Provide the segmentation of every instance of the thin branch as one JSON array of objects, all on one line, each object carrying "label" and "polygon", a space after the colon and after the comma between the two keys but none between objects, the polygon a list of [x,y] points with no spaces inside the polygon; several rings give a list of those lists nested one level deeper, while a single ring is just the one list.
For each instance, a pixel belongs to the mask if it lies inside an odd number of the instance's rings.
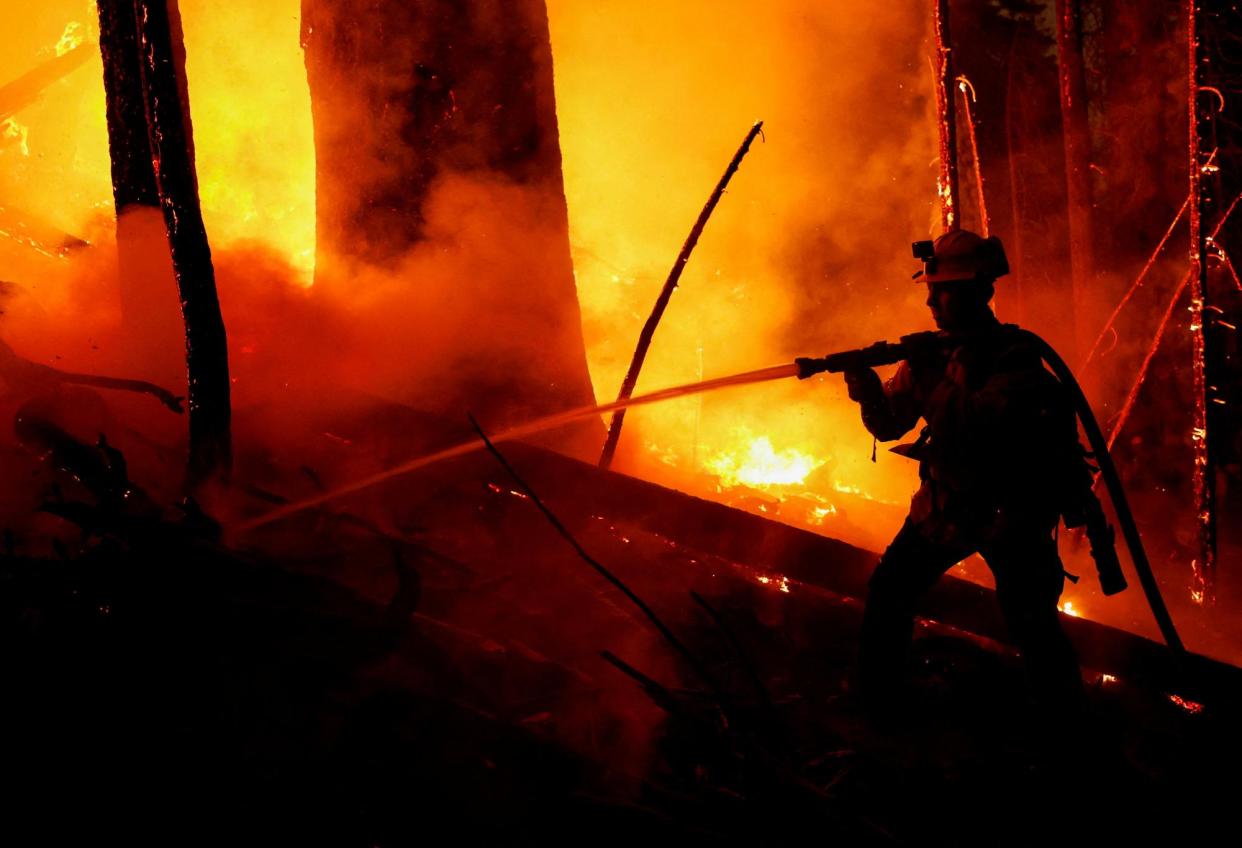
[{"label": "thin branch", "polygon": [[711,691],[722,708],[726,700],[721,689],[700,661],[660,618],[651,607],[612,572],[589,554],[573,535],[518,473],[491,441],[474,417],[469,415],[470,423],[486,447],[558,533],[574,550],[582,560],[627,597],[643,614],[672,648],[684,659],[696,675]]},{"label": "thin branch", "polygon": [[678,255],[650,314],[641,331],[637,346],[619,392],[617,402],[622,405],[613,415],[599,462],[600,468],[609,468],[615,454],[625,415],[624,404],[632,395],[655,332],[693,250],[697,243],[711,215],[754,140],[761,133],[763,122],[758,120],[750,129],[700,213]]}]

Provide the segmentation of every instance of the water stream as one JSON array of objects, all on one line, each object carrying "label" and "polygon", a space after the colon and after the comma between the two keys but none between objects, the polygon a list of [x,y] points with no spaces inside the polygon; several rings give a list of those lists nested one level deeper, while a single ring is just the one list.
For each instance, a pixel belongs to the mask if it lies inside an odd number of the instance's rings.
[{"label": "water stream", "polygon": [[[547,416],[488,435],[494,443],[524,438],[593,416],[602,415],[619,409],[651,404],[731,387],[770,381],[798,376],[798,365],[789,363],[664,389],[605,404],[581,407]],[[441,461],[483,449],[483,442],[476,438],[441,450],[409,460],[393,467],[303,500],[290,503],[239,524],[233,529],[237,532],[246,532],[376,485]]]}]

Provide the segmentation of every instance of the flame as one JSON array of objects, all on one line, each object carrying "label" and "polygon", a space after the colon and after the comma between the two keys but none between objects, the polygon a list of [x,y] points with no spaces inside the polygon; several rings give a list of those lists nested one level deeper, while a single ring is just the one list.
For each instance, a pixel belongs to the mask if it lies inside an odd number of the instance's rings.
[{"label": "flame", "polygon": [[761,488],[802,484],[815,469],[823,465],[825,461],[793,448],[776,449],[768,435],[751,438],[742,451],[722,451],[704,463],[705,467],[719,477],[722,485],[728,487],[743,485]]},{"label": "flame", "polygon": [[757,582],[766,586],[773,586],[783,593],[790,594],[789,581],[785,576],[779,575],[774,577],[765,575],[760,575],[756,577]]},{"label": "flame", "polygon": [[1066,600],[1058,605],[1058,609],[1065,614],[1074,617],[1082,617],[1082,612],[1076,608],[1074,602],[1070,600]]},{"label": "flame", "polygon": [[59,57],[63,56],[81,46],[84,42],[85,38],[81,31],[83,26],[78,22],[70,22],[66,27],[60,38],[55,46],[55,55]]},{"label": "flame", "polygon": [[30,157],[29,136],[29,128],[12,118],[9,118],[0,123],[0,141],[6,144],[15,141],[22,156]]},{"label": "flame", "polygon": [[828,516],[838,514],[835,505],[829,504],[823,507],[813,507],[810,511],[808,518],[813,524],[822,525],[824,521]]}]

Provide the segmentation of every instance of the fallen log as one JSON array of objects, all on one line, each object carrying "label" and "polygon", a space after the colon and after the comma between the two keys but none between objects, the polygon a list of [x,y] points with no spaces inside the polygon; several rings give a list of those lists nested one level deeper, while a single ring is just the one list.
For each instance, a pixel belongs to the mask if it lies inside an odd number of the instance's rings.
[{"label": "fallen log", "polygon": [[[528,483],[542,492],[566,522],[577,523],[595,514],[637,525],[680,546],[718,556],[762,571],[775,572],[792,580],[848,598],[863,599],[878,555],[846,543],[614,472],[529,445],[513,443],[506,447],[512,462],[520,462]],[[1094,621],[1062,614],[1061,621],[1085,667],[1121,678],[1128,683],[1225,708],[1242,707],[1242,669],[1190,652],[1179,655],[1153,640]],[[947,575],[928,594],[919,608],[922,617],[1008,645],[1010,638],[992,589]]]},{"label": "fallen log", "polygon": [[90,51],[79,45],[41,64],[14,80],[0,87],[0,121],[4,121],[22,109],[38,100],[49,87],[86,63],[90,57]]}]

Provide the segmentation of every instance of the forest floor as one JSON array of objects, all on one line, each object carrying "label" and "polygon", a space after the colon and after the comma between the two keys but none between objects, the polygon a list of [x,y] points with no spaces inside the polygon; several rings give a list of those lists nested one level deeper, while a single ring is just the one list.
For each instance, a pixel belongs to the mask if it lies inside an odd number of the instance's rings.
[{"label": "forest floor", "polygon": [[[727,844],[781,844],[808,837],[851,844],[1022,844],[1055,840],[1199,838],[1231,819],[1242,742],[1230,704],[1198,703],[1088,669],[1089,715],[1059,727],[1030,704],[1019,659],[1003,645],[926,619],[920,623],[910,697],[900,714],[879,726],[867,718],[851,686],[861,606],[858,599],[779,575],[772,562],[739,562],[685,544],[642,523],[576,509],[545,492],[582,546],[656,612],[705,672],[698,675],[631,602],[576,555],[492,458],[482,453],[392,484],[367,499],[300,514],[241,539],[224,536],[207,516],[154,504],[142,509],[67,484],[55,509],[85,531],[55,557],[25,555],[12,544],[0,561],[0,675],[0,760],[8,778],[3,829],[53,844],[72,831],[98,840],[402,846],[440,838],[569,839],[599,843],[691,837]],[[258,494],[298,476],[270,472]],[[325,482],[308,473],[302,482],[311,491]],[[539,452],[514,451],[528,467]]]}]

